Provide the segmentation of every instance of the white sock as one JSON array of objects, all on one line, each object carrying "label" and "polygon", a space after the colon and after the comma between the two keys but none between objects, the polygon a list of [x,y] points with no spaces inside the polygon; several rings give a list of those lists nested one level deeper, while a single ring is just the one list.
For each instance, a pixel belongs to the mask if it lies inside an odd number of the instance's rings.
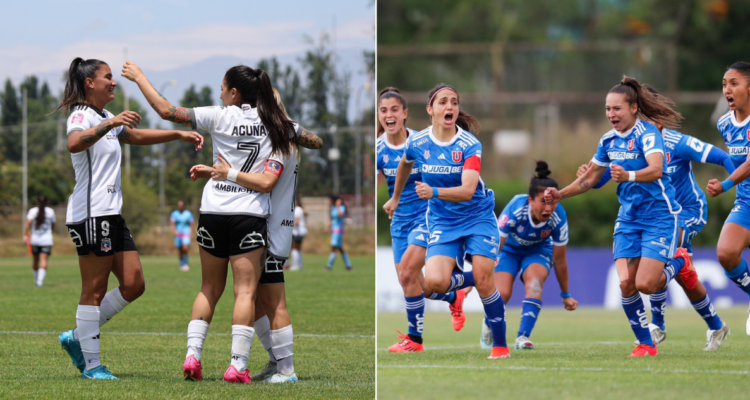
[{"label": "white sock", "polygon": [[303,267],[303,254],[302,252],[298,250],[298,260],[299,264],[298,265],[301,270]]},{"label": "white sock", "polygon": [[208,323],[202,320],[193,320],[189,322],[187,334],[188,338],[187,343],[187,352],[186,357],[193,356],[199,361],[201,360],[203,344],[207,335],[209,327]]},{"label": "white sock", "polygon": [[235,367],[238,372],[243,372],[247,366],[247,359],[249,356],[255,331],[252,327],[241,325],[232,325],[232,338],[231,361],[231,365]]},{"label": "white sock", "polygon": [[292,325],[276,330],[272,330],[270,335],[272,344],[272,348],[274,355],[277,360],[277,366],[278,372],[285,375],[289,375],[294,372],[293,359],[293,332]]},{"label": "white sock", "polygon": [[261,318],[255,322],[254,326],[255,332],[264,347],[268,353],[270,362],[276,362],[275,358],[272,351],[272,345],[270,335],[270,322],[266,314]]},{"label": "white sock", "polygon": [[76,318],[77,328],[80,333],[80,342],[81,348],[85,361],[87,370],[90,370],[101,365],[99,358],[100,354],[99,307],[95,306],[91,306],[79,305],[77,309]]},{"label": "white sock", "polygon": [[106,293],[100,305],[100,318],[99,325],[100,327],[110,320],[115,315],[123,310],[130,302],[126,301],[122,296],[119,287]]},{"label": "white sock", "polygon": [[292,249],[291,252],[291,259],[292,257],[291,265],[295,267],[299,267],[300,263],[298,262],[300,261],[299,256],[299,250],[295,249]]},{"label": "white sock", "polygon": [[43,283],[46,276],[46,269],[42,269],[40,268],[37,272],[37,276],[36,278],[38,283]]}]

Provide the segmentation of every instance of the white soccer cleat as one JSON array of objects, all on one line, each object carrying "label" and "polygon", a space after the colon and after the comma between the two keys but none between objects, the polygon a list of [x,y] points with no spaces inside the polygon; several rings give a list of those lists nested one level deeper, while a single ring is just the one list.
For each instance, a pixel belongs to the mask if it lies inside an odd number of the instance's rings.
[{"label": "white soccer cleat", "polygon": [[187,265],[182,265],[180,268],[181,271],[185,272],[190,270],[189,266]]},{"label": "white soccer cleat", "polygon": [[718,330],[707,330],[707,344],[703,351],[719,351],[722,341],[730,334],[730,330],[724,321],[722,327]]},{"label": "white soccer cleat", "polygon": [[301,270],[301,268],[297,266],[292,266],[287,270],[290,271],[297,271]]},{"label": "white soccer cleat", "polygon": [[[662,342],[666,339],[666,329],[661,331],[661,328],[657,325],[650,323],[649,325],[649,329],[653,343],[657,345]],[[639,340],[635,340],[634,343],[636,346],[640,344]]]},{"label": "white soccer cleat", "polygon": [[35,284],[37,287],[41,287],[43,286],[43,282],[41,281],[36,281]]},{"label": "white soccer cleat", "polygon": [[480,347],[484,350],[491,350],[493,346],[493,339],[492,332],[490,328],[486,323],[484,319],[482,319],[482,328],[480,338]]},{"label": "white soccer cleat", "polygon": [[298,382],[298,377],[297,379],[296,373],[293,372],[289,375],[284,375],[280,373],[276,373],[271,376],[262,382],[266,383],[294,383]]},{"label": "white soccer cleat", "polygon": [[515,343],[515,349],[520,350],[532,350],[534,349],[534,345],[527,336],[521,336],[516,338]]}]

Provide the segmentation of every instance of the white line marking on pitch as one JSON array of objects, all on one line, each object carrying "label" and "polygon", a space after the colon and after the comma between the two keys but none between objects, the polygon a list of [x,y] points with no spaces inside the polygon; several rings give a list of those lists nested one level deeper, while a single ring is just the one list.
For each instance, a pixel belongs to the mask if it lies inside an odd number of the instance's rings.
[{"label": "white line marking on pitch", "polygon": [[[106,331],[102,334],[109,335],[127,335],[150,336],[186,336],[186,333],[166,332],[108,332]],[[374,338],[374,335],[340,335],[318,334],[294,334],[294,336],[301,337],[339,338]],[[19,335],[27,334],[34,335],[58,335],[62,332],[40,331],[0,331],[0,334]],[[209,333],[209,335],[224,336],[231,336],[231,333]]]},{"label": "white line marking on pitch", "polygon": [[[534,346],[541,347],[549,346],[576,345],[589,345],[593,344],[598,345],[617,345],[626,344],[632,342],[622,341],[602,341],[598,342],[558,342],[538,343]],[[439,351],[446,350],[459,350],[464,349],[479,348],[479,345],[457,345],[453,346],[425,346],[424,349],[427,350]],[[388,348],[379,348],[378,351],[388,351]]]},{"label": "white line marking on pitch", "polygon": [[647,368],[640,369],[618,368],[587,367],[581,368],[546,367],[510,366],[469,366],[465,365],[461,366],[457,365],[378,365],[378,369],[412,369],[416,368],[429,369],[454,369],[507,370],[530,371],[546,371],[553,372],[562,371],[585,372],[633,372],[638,373],[645,372],[685,374],[715,374],[738,375],[750,375],[750,371],[746,370],[699,370]]}]

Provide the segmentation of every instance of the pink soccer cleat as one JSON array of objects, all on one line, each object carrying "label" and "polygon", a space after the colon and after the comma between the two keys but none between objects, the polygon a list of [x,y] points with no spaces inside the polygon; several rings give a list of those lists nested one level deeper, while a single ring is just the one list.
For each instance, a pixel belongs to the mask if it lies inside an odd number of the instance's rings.
[{"label": "pink soccer cleat", "polygon": [[183,366],[183,372],[185,380],[198,381],[203,380],[202,373],[202,367],[201,362],[191,355],[185,359]]},{"label": "pink soccer cleat", "polygon": [[230,365],[223,376],[223,380],[232,383],[252,383],[251,377],[248,370],[246,368],[244,372],[239,373],[234,366]]}]

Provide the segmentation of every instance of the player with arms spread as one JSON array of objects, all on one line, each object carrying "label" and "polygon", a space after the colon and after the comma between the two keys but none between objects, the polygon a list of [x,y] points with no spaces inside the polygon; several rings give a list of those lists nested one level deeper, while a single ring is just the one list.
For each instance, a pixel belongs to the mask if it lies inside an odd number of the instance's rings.
[{"label": "player with arms spread", "polygon": [[612,88],[607,95],[605,106],[607,117],[613,127],[599,142],[592,166],[586,173],[564,189],[548,188],[545,192],[545,201],[552,202],[582,194],[599,182],[607,167],[611,168],[612,178],[618,183],[617,194],[621,205],[614,230],[614,256],[622,294],[623,307],[639,345],[633,351],[629,357],[654,356],[659,353],[649,334],[648,319],[640,293],[653,294],[664,289],[677,273],[686,281],[698,280],[685,248],[676,249],[679,205],[675,200],[675,193],[668,174],[662,135],[654,125],[641,119],[660,120],[667,128],[677,128],[683,117],[671,108],[669,100],[652,94],[632,78],[624,77],[620,83]]},{"label": "player with arms spread", "polygon": [[[144,293],[145,287],[142,268],[134,241],[121,214],[122,203],[121,178],[121,143],[140,145],[148,145],[180,140],[193,144],[198,151],[203,145],[203,137],[194,131],[136,129],[142,118],[135,112],[125,111],[116,116],[103,108],[114,99],[114,90],[117,85],[107,64],[100,60],[75,58],[70,65],[62,101],[56,110],[71,112],[67,122],[67,146],[70,151],[77,184],[68,202],[66,224],[77,251],[82,281],[82,291],[76,316],[76,329],[62,333],[58,339],[84,377],[91,379],[116,379],[100,361],[100,327]],[[119,287],[107,292],[107,285],[110,272],[114,273],[120,283]]]},{"label": "player with arms spread", "polygon": [[[382,207],[392,219],[399,206],[401,196],[415,164],[422,164],[422,182],[416,182],[416,193],[422,199],[428,199],[427,224],[430,232],[426,257],[426,283],[431,292],[446,293],[472,286],[476,287],[482,301],[494,339],[490,359],[511,357],[505,340],[505,307],[501,296],[495,287],[492,275],[499,244],[499,233],[494,212],[494,193],[486,187],[480,177],[482,149],[481,143],[468,130],[479,131],[477,119],[460,109],[458,90],[445,84],[436,86],[428,95],[427,111],[432,120],[432,126],[407,138],[404,155],[398,166],[392,198]],[[473,257],[473,272],[463,272],[462,263],[456,262],[463,257],[465,252]]]}]

